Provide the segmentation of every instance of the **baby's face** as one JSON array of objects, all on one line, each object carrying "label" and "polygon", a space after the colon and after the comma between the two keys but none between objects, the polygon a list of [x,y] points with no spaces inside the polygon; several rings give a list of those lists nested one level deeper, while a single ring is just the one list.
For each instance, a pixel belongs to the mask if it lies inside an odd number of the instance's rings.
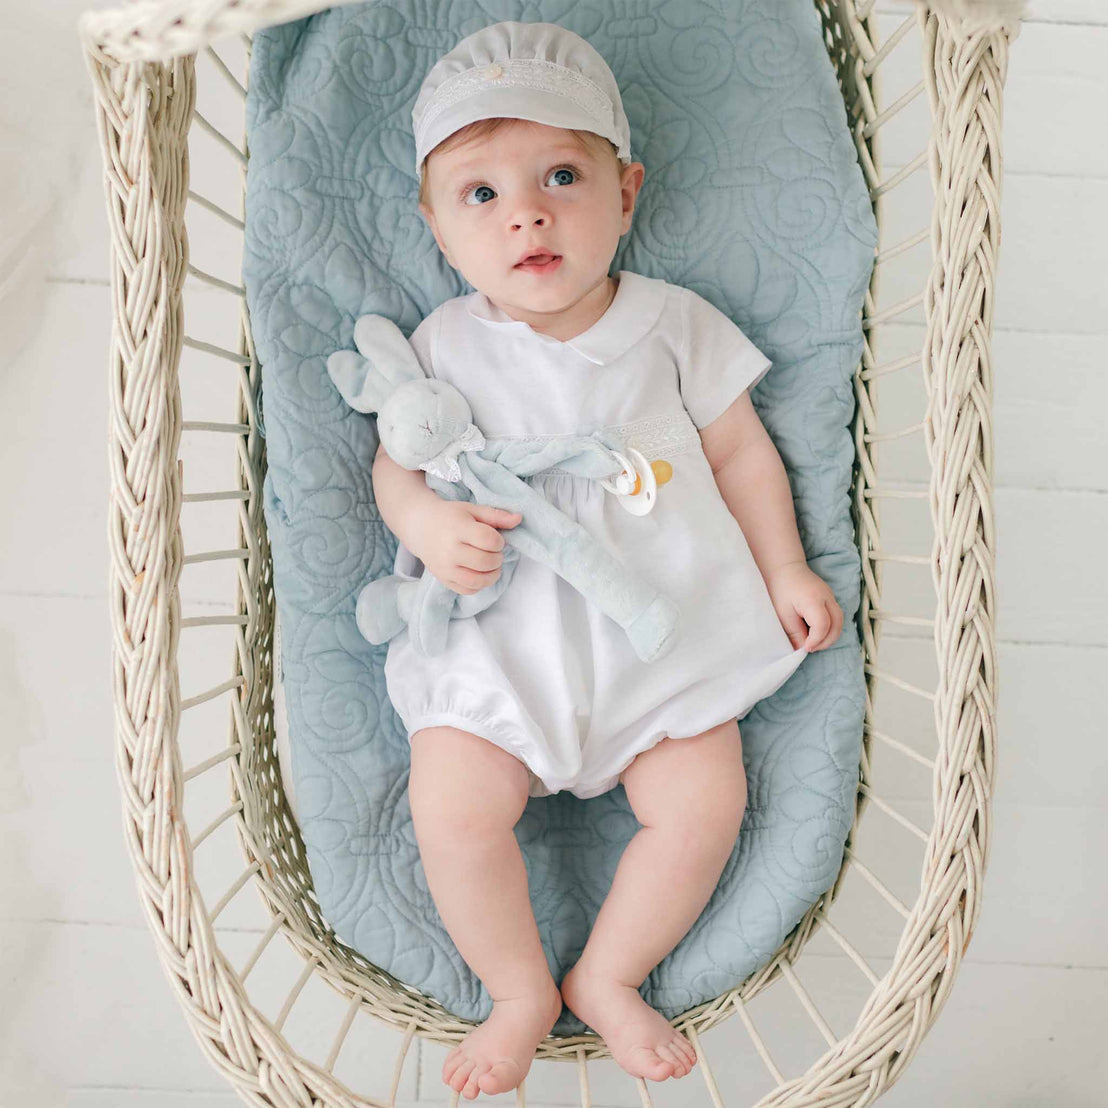
[{"label": "baby's face", "polygon": [[[427,163],[430,206],[419,206],[448,262],[489,299],[516,318],[532,315],[557,316],[605,281],[621,235],[630,228],[635,199],[645,171],[641,162],[622,167],[612,151],[583,150],[569,131],[529,121],[512,120],[490,136],[433,153]],[[521,256],[535,248],[561,257],[551,268],[520,268]]]}]

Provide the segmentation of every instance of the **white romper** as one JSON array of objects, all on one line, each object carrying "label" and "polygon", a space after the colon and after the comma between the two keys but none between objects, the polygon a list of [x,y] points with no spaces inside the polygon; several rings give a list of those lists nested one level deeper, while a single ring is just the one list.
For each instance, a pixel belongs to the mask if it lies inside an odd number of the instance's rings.
[{"label": "white romper", "polygon": [[[757,383],[772,364],[729,318],[701,296],[680,286],[621,269],[615,297],[600,320],[569,341],[556,340],[512,319],[479,291],[443,302],[415,329],[410,340],[426,373],[459,387],[487,441],[615,431],[652,462],[663,458],[673,468],[648,515],[632,515],[596,480],[550,469],[528,479],[549,501],[609,548],[617,558],[668,595],[680,609],[677,640],[666,655],[649,664],[637,657],[623,629],[553,571],[529,556],[521,556],[508,588],[490,607],[472,617],[451,619],[445,652],[428,657],[412,648],[406,628],[390,641],[385,666],[387,692],[410,737],[419,729],[448,724],[482,737],[518,757],[528,767],[531,797],[567,790],[584,799],[613,789],[634,757],[667,737],[690,737],[745,713],[784,684],[808,653],[791,647],[743,534],[720,494],[697,431],[713,422],[743,391]],[[424,566],[401,542],[393,572],[418,578]]]}]

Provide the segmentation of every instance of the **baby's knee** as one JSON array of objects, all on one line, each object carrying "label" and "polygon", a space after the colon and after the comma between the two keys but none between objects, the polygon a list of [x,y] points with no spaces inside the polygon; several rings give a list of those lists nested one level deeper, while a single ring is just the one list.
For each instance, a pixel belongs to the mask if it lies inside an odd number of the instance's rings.
[{"label": "baby's knee", "polygon": [[443,726],[423,729],[412,734],[412,756],[409,780],[409,801],[413,822],[420,837],[445,842],[467,842],[515,827],[526,805],[529,791],[528,771],[519,759],[484,738],[453,727]]},{"label": "baby's knee", "polygon": [[748,792],[745,772],[740,764],[721,775],[705,793],[702,806],[703,816],[701,822],[707,833],[713,836],[716,840],[734,842],[740,831],[745,812]]},{"label": "baby's knee", "polygon": [[[664,828],[669,835],[680,840],[685,848],[691,851],[712,851],[732,847],[740,832],[747,801],[747,785],[745,773],[741,763],[726,762],[717,765],[713,773],[685,782],[686,787],[663,791],[645,806],[651,826]],[[647,825],[643,817],[638,815],[639,821]]]}]

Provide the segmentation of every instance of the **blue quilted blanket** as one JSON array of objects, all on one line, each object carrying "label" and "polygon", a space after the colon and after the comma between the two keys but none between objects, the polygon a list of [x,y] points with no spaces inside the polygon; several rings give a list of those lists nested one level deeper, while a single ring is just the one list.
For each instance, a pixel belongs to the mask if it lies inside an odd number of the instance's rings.
[{"label": "blue quilted blanket", "polygon": [[[250,152],[243,273],[256,348],[263,367],[263,416],[269,467],[263,491],[282,634],[283,677],[298,815],[319,904],[338,936],[368,959],[467,1019],[484,1019],[492,1000],[453,946],[426,887],[407,802],[408,742],[385,691],[385,647],[367,644],[355,625],[355,600],[365,582],[391,572],[397,543],[375,507],[370,470],[377,443],[374,421],[349,409],[327,378],[325,356],[352,343],[354,319],[372,311],[392,318],[407,335],[441,301],[472,290],[443,259],[417,210],[410,113],[421,80],[436,58],[474,29],[501,19],[559,22],[589,40],[608,61],[620,86],[631,127],[632,156],[647,168],[631,231],[622,240],[612,265],[690,287],[728,314],[774,362],[752,398],[789,472],[802,542],[812,568],[831,585],[847,619],[835,646],[811,656],[777,693],[757,704],[741,723],[750,797],[739,841],[715,892],[690,932],[645,980],[641,995],[668,1018],[722,993],[761,967],[838,872],[854,809],[865,697],[862,655],[856,626],[861,568],[851,520],[853,377],[863,345],[859,312],[873,263],[878,231],[812,0],[675,1],[646,5],[540,0],[483,6],[424,0],[393,0],[336,9],[260,32],[254,41],[247,109]],[[526,865],[539,932],[555,981],[576,961],[637,822],[619,788],[587,801],[565,793],[531,800],[515,830]],[[581,1033],[582,1023],[565,1010],[553,1033]]]}]

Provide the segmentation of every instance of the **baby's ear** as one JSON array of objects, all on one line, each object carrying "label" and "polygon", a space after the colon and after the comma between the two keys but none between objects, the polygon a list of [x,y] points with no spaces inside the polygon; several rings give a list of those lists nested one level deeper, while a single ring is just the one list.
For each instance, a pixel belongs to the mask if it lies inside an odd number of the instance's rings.
[{"label": "baby's ear", "polygon": [[420,203],[418,207],[420,212],[431,231],[440,251],[452,268],[458,269],[440,232],[432,209],[424,203]]}]

